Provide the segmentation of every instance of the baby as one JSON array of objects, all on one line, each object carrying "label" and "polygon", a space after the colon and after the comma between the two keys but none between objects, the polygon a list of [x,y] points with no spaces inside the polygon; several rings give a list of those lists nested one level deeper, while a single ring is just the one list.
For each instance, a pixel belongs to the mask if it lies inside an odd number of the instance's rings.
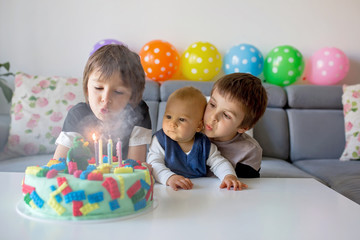
[{"label": "baby", "polygon": [[228,160],[221,156],[215,145],[201,132],[203,128],[203,115],[207,104],[206,99],[202,93],[197,89],[193,87],[185,87],[175,91],[169,96],[163,118],[162,129],[156,132],[152,140],[149,150],[147,161],[153,168],[153,173],[156,180],[164,185],[168,185],[176,191],[178,188],[187,189],[192,189],[193,185],[190,178],[205,177],[207,174],[207,166],[209,166],[211,171],[222,181],[220,188],[240,190],[248,186],[240,182],[237,178],[234,169]]}]

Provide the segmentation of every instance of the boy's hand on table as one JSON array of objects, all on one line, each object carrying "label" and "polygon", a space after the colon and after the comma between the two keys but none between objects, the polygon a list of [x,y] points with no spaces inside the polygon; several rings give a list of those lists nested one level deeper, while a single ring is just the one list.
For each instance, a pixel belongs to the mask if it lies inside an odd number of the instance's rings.
[{"label": "boy's hand on table", "polygon": [[230,174],[225,176],[220,186],[220,188],[228,188],[226,189],[230,190],[232,186],[234,191],[245,189],[248,187],[247,185],[239,181],[237,177],[233,175]]},{"label": "boy's hand on table", "polygon": [[184,176],[173,174],[167,181],[167,185],[171,187],[172,189],[176,191],[180,188],[187,190],[192,189],[193,185],[193,184],[190,179],[183,177]]}]

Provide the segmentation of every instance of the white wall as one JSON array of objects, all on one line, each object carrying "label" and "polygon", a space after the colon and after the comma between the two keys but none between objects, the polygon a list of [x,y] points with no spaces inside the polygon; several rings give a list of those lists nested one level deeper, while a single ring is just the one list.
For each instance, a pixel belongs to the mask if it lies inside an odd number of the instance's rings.
[{"label": "white wall", "polygon": [[83,67],[92,48],[97,41],[108,38],[114,38],[125,43],[137,53],[146,42],[156,39],[165,40],[173,44],[181,54],[191,43],[198,41],[207,41],[215,45],[222,54],[234,45],[248,43],[255,45],[265,56],[274,47],[286,44],[296,47],[308,59],[317,50],[323,47],[336,47],[344,51],[350,61],[350,70],[347,77],[338,84],[351,84],[360,82],[360,1],[356,0],[262,0],[224,0],[220,1],[212,0],[152,0],[39,0],[0,0],[0,62],[11,61],[13,72],[20,71],[32,74],[82,77]]}]

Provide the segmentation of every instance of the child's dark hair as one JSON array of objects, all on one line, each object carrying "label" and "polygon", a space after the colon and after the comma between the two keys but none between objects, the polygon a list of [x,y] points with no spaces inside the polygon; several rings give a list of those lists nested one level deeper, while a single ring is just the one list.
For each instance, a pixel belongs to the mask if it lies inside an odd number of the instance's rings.
[{"label": "child's dark hair", "polygon": [[86,100],[88,103],[88,92],[87,88],[89,77],[94,71],[99,71],[101,74],[100,78],[106,79],[110,78],[114,74],[119,74],[123,82],[126,87],[130,87],[132,92],[130,100],[130,103],[135,105],[139,103],[142,98],[142,96],[145,86],[145,74],[138,55],[127,48],[126,46],[122,45],[109,44],[104,46],[100,48],[90,56],[87,62],[84,70],[83,79],[83,89]]},{"label": "child's dark hair", "polygon": [[250,74],[244,73],[233,73],[224,76],[215,82],[213,87],[212,92],[216,89],[219,94],[225,98],[231,101],[235,100],[242,104],[245,112],[245,116],[240,126],[238,127],[245,128],[252,128],[265,112],[267,105],[267,93],[260,79]]}]

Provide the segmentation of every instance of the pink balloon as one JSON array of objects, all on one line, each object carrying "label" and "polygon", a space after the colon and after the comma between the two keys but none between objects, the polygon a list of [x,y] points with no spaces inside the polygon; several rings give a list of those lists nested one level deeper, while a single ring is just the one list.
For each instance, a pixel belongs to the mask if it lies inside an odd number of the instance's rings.
[{"label": "pink balloon", "polygon": [[308,68],[309,73],[308,78],[309,82],[318,85],[333,85],[344,79],[347,74],[349,70],[349,61],[346,55],[339,49],[332,47],[326,47],[321,49],[314,53],[309,62],[309,70]]}]

